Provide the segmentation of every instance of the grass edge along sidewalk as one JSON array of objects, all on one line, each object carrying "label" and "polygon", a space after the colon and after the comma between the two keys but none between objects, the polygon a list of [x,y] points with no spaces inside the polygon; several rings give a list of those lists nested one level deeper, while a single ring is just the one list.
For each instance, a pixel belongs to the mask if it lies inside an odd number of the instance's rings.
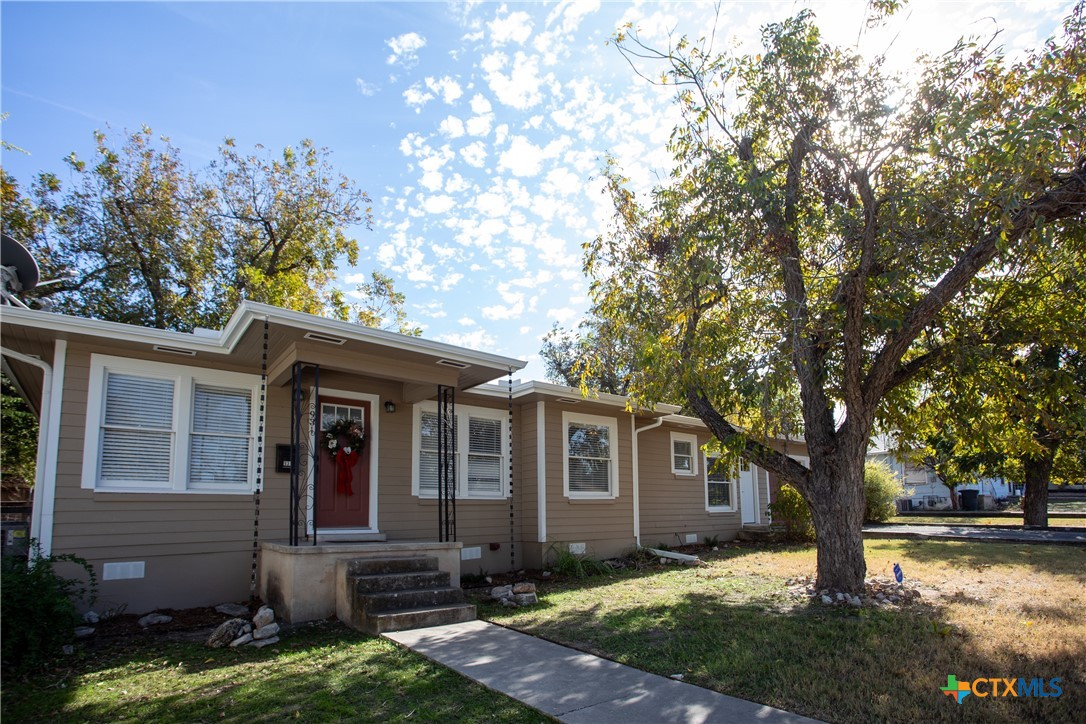
[{"label": "grass edge along sidewalk", "polygon": [[58,660],[52,669],[26,678],[4,677],[1,718],[7,724],[23,722],[230,722],[435,721],[546,722],[550,718],[504,695],[492,691],[389,641],[359,633],[337,623],[326,622],[293,628],[276,647],[208,650],[200,643],[171,642],[150,635],[78,646],[76,654]]},{"label": "grass edge along sidewalk", "polygon": [[[865,543],[869,575],[890,578],[894,563],[900,563],[908,584],[921,592],[919,603],[862,609],[812,602],[805,592],[816,565],[814,547],[729,545],[703,555],[708,564],[697,568],[654,566],[645,570],[541,585],[541,606],[510,610],[479,600],[481,617],[662,676],[681,674],[686,682],[809,717],[838,722],[958,720],[1073,721],[1086,707],[1086,548],[946,541],[872,540]],[[959,706],[942,691],[950,674],[964,682],[983,677],[1062,679],[1061,697],[970,697]]]}]

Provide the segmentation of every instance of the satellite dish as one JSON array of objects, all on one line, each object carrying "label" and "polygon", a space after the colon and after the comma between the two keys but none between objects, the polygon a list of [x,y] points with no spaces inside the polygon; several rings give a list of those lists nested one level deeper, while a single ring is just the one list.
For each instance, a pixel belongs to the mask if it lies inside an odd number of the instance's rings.
[{"label": "satellite dish", "polygon": [[28,250],[13,238],[4,233],[0,239],[0,273],[2,284],[0,291],[2,298],[2,303],[26,307],[14,294],[32,289],[39,284],[39,270],[36,262]]}]

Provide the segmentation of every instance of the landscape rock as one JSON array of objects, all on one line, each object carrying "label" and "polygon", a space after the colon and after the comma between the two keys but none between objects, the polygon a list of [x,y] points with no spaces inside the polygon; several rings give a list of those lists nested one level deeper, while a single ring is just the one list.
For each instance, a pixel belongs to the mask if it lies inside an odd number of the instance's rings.
[{"label": "landscape rock", "polygon": [[683,681],[684,677],[684,675],[680,673],[678,674],[674,674],[669,677],[670,678],[674,680],[681,681]]},{"label": "landscape rock", "polygon": [[519,606],[524,606],[537,604],[538,602],[537,594],[533,592],[531,593],[514,594],[513,601]]},{"label": "landscape rock", "polygon": [[75,627],[74,634],[77,639],[82,638],[86,638],[93,635],[96,629],[93,627],[85,626]]},{"label": "landscape rock", "polygon": [[512,586],[512,594],[519,594],[536,593],[536,587],[534,583],[528,582],[520,582]]},{"label": "landscape rock", "polygon": [[502,606],[512,608],[517,607],[517,604],[510,598],[505,598],[501,599],[500,598]]},{"label": "landscape rock", "polygon": [[826,595],[821,595],[821,600],[823,604],[827,605],[831,605],[833,604],[833,600],[830,596]]},{"label": "landscape rock", "polygon": [[211,648],[220,648],[226,646],[237,638],[242,635],[242,631],[248,623],[245,619],[235,618],[224,622],[214,630],[207,640],[206,645]]},{"label": "landscape rock", "polygon": [[154,625],[162,624],[171,622],[173,618],[167,615],[155,613],[151,613],[140,618],[138,622],[140,626],[145,628]]},{"label": "landscape rock", "polygon": [[87,611],[83,616],[83,621],[89,624],[97,624],[100,620],[100,616],[96,612],[92,611]]},{"label": "landscape rock", "polygon": [[261,640],[276,636],[279,632],[280,628],[278,624],[273,622],[273,623],[255,629],[252,633],[253,640]]},{"label": "landscape rock", "polygon": [[233,617],[247,617],[251,611],[248,606],[235,603],[224,603],[215,607],[215,610],[220,613]]},{"label": "landscape rock", "polygon": [[70,644],[62,646],[62,650],[65,655],[70,655],[74,653],[74,646]]},{"label": "landscape rock", "polygon": [[836,595],[836,600],[839,602],[845,602],[846,600],[846,594],[842,592],[837,592]]},{"label": "landscape rock", "polygon": [[862,606],[862,600],[857,596],[848,596],[848,603],[850,606],[858,608]]},{"label": "landscape rock", "polygon": [[543,571],[542,573],[542,577],[544,578],[548,578],[552,575],[550,571]]},{"label": "landscape rock", "polygon": [[256,629],[258,629],[273,623],[275,619],[274,610],[267,606],[262,606],[253,618],[253,624]]},{"label": "landscape rock", "polygon": [[505,585],[503,586],[498,586],[491,589],[490,594],[491,598],[495,600],[506,598],[512,595],[513,591],[513,585]]},{"label": "landscape rock", "polygon": [[279,642],[280,641],[279,637],[273,637],[264,639],[252,641],[250,645],[257,648],[262,648]]},{"label": "landscape rock", "polygon": [[232,641],[229,645],[229,647],[235,648],[251,642],[255,639],[252,633],[247,633]]}]

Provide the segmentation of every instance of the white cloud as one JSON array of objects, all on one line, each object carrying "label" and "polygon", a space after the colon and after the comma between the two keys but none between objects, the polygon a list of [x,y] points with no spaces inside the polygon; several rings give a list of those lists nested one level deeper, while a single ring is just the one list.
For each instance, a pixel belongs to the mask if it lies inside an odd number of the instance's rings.
[{"label": "white cloud", "polygon": [[600,6],[600,0],[563,0],[558,5],[548,16],[546,20],[547,27],[551,27],[555,21],[559,21],[555,29],[566,35],[575,31],[585,17],[599,10]]},{"label": "white cloud", "polygon": [[562,307],[555,309],[548,309],[546,313],[546,318],[554,320],[560,324],[563,324],[577,315],[577,312],[571,308],[567,307]]},{"label": "white cloud", "polygon": [[472,98],[470,102],[470,106],[473,113],[480,114],[486,114],[492,112],[492,105],[486,97],[479,93],[476,93]]},{"label": "white cloud", "polygon": [[399,64],[410,67],[418,61],[417,51],[426,46],[427,42],[424,37],[414,32],[410,32],[385,40],[386,45],[393,51],[386,60],[387,64]]},{"label": "white cloud", "polygon": [[464,274],[457,272],[450,272],[441,280],[440,287],[440,291],[447,292],[452,289],[464,278]]},{"label": "white cloud", "polygon": [[[529,56],[520,51],[515,53],[510,67],[510,58],[500,51],[484,56],[480,65],[488,84],[500,103],[519,110],[526,110],[540,103],[543,98],[541,87],[546,83],[553,93],[561,87],[551,73],[540,77],[539,70],[539,60],[537,56]],[[509,66],[508,74],[505,70]]]},{"label": "white cloud", "polygon": [[356,78],[355,83],[359,91],[365,96],[374,96],[379,89],[377,86],[366,81],[361,78]]},{"label": "white cloud", "polygon": [[448,137],[453,139],[461,137],[465,134],[465,129],[463,121],[456,116],[450,115],[440,122],[439,131]]},{"label": "white cloud", "polygon": [[487,157],[487,153],[485,145],[477,141],[460,149],[459,153],[466,163],[476,168],[482,168]]},{"label": "white cloud", "polygon": [[415,108],[417,114],[419,111],[427,103],[435,97],[432,94],[423,90],[420,85],[416,83],[403,92],[403,96],[406,104],[410,107]]},{"label": "white cloud", "polygon": [[442,189],[443,183],[443,175],[438,171],[427,171],[419,180],[420,185],[431,191],[436,191]]},{"label": "white cloud", "polygon": [[498,166],[499,170],[507,170],[517,177],[536,176],[542,168],[543,156],[543,149],[535,145],[524,136],[514,136],[508,149],[502,152],[499,158]]},{"label": "white cloud", "polygon": [[469,327],[474,326],[477,324],[474,319],[464,316],[457,320],[459,325]]},{"label": "white cloud", "polygon": [[438,341],[475,350],[482,351],[496,348],[496,341],[494,337],[483,329],[480,329],[469,332],[461,333],[447,333],[439,335],[435,338]]},{"label": "white cloud", "polygon": [[425,211],[430,214],[443,214],[449,211],[456,204],[452,197],[445,195],[434,195],[423,198],[422,206]]},{"label": "white cloud", "polygon": [[425,82],[426,86],[434,93],[441,96],[443,101],[447,104],[452,104],[461,97],[463,93],[460,84],[448,75],[438,79],[431,77],[426,77]]},{"label": "white cloud", "polygon": [[417,304],[411,305],[425,316],[436,319],[447,317],[447,312],[444,312],[443,303],[439,301],[434,301],[424,304]]},{"label": "white cloud", "polygon": [[526,12],[518,11],[501,18],[496,18],[491,22],[487,24],[490,31],[491,42],[495,47],[511,42],[522,45],[530,36],[532,31],[531,17]]},{"label": "white cloud", "polygon": [[494,116],[490,113],[486,114],[478,115],[469,118],[466,124],[466,132],[473,136],[486,136],[490,131]]},{"label": "white cloud", "polygon": [[453,173],[446,182],[445,189],[445,193],[453,194],[465,191],[471,188],[470,182],[458,173]]}]

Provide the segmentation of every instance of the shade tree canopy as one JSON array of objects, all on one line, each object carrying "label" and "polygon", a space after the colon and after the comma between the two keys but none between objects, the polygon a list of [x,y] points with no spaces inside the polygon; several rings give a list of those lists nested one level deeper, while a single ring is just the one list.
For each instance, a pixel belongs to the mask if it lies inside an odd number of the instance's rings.
[{"label": "shade tree canopy", "polygon": [[[1086,156],[1084,152],[1083,15],[1079,5],[1056,38],[1018,60],[1009,60],[994,42],[962,41],[942,55],[921,59],[914,82],[889,74],[880,58],[869,61],[823,41],[810,11],[764,28],[760,53],[718,53],[705,41],[678,40],[668,49],[652,49],[628,26],[613,41],[641,74],[674,87],[684,120],[672,133],[673,170],[668,181],[640,198],[614,162],[603,169],[615,213],[612,227],[587,247],[585,269],[591,278],[595,314],[622,330],[633,350],[631,392],[639,402],[680,398],[723,444],[793,484],[810,505],[817,533],[819,586],[855,593],[863,589],[863,464],[875,421],[890,423],[906,391],[962,343],[956,336],[933,336],[943,314],[998,260],[1013,259],[1019,250],[1081,236],[1086,208]],[[793,428],[799,417],[811,459],[809,469],[770,448],[765,439]]]}]

